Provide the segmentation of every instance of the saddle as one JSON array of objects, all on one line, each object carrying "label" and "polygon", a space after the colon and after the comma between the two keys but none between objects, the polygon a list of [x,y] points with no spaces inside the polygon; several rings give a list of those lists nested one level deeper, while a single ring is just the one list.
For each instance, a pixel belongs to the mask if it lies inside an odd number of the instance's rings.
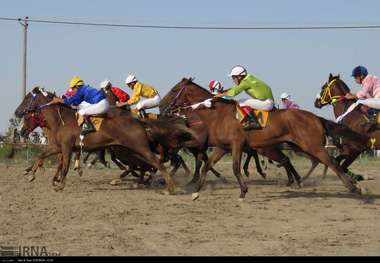
[{"label": "saddle", "polygon": [[236,117],[243,125],[246,120],[249,113],[252,113],[256,118],[261,127],[261,128],[265,128],[267,125],[270,113],[270,111],[268,111],[253,109],[251,107],[247,106],[240,106],[238,103],[236,106],[237,115],[236,113]]},{"label": "saddle", "polygon": [[365,105],[361,105],[360,110],[368,119],[368,121],[370,124],[377,125],[375,124],[380,125],[380,110],[376,109],[370,108],[369,107]]},{"label": "saddle", "polygon": [[140,111],[136,109],[132,109],[131,111],[135,118],[140,119],[157,120],[159,116],[158,114],[149,112],[149,113],[144,112],[146,111],[140,110]]}]

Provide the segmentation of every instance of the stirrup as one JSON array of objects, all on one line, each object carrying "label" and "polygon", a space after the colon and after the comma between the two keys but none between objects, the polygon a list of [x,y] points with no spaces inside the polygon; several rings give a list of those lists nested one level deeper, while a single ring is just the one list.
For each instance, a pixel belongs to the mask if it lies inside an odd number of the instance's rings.
[{"label": "stirrup", "polygon": [[92,132],[96,131],[95,127],[94,126],[91,121],[87,120],[85,120],[82,125],[82,129],[80,133],[81,135],[85,135]]},{"label": "stirrup", "polygon": [[246,130],[256,129],[260,129],[261,127],[261,126],[258,122],[251,120],[249,120],[243,124],[243,128]]}]

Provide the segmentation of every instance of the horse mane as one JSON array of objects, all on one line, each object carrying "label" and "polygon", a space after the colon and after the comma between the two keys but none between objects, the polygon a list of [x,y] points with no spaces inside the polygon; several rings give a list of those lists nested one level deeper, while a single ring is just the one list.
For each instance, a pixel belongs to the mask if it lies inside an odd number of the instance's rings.
[{"label": "horse mane", "polygon": [[335,76],[330,75],[333,77],[329,80],[331,81],[334,80],[338,80],[342,85],[343,90],[347,93],[350,93],[350,89],[345,82],[341,79],[339,74]]},{"label": "horse mane", "polygon": [[193,85],[210,94],[210,92],[194,82],[193,82],[195,78],[191,77],[187,78],[183,77],[181,81],[176,84],[175,85],[161,100],[159,104],[159,108],[161,112],[165,112],[165,110],[169,107],[170,103],[172,103],[174,99],[177,95],[181,88],[186,85]]}]

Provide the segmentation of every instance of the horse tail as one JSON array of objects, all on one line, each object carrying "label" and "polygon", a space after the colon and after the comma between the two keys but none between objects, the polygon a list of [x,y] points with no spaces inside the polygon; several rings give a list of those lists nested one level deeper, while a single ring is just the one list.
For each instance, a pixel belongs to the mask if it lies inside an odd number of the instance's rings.
[{"label": "horse tail", "polygon": [[184,142],[191,140],[198,140],[197,134],[184,123],[181,123],[177,121],[169,121],[166,119],[159,119],[157,120],[152,120],[144,121],[145,127],[148,133],[149,138],[153,141],[165,146],[172,148],[181,148]]},{"label": "horse tail", "polygon": [[342,148],[341,139],[342,139],[346,140],[350,142],[350,144],[355,143],[353,144],[364,146],[368,146],[369,141],[368,137],[360,134],[352,130],[346,126],[342,124],[338,124],[332,121],[319,117],[320,120],[325,131],[326,135],[332,137],[334,143],[338,148]]}]

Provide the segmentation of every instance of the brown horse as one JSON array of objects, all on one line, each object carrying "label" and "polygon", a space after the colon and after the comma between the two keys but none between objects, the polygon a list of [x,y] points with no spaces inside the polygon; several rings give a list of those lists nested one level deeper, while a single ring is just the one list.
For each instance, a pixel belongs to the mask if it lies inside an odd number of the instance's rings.
[{"label": "brown horse", "polygon": [[[25,97],[23,101],[15,111],[15,115],[20,118],[28,112],[40,110],[43,114],[48,126],[51,128],[54,139],[51,141],[46,149],[39,157],[44,158],[60,153],[62,154],[62,168],[60,174],[60,180],[56,177],[52,180],[56,190],[60,190],[64,188],[65,182],[65,178],[69,168],[72,152],[81,149],[88,151],[114,146],[122,146],[137,157],[148,163],[160,172],[165,181],[168,192],[173,195],[175,189],[175,185],[165,168],[152,152],[150,149],[148,137],[145,128],[141,123],[126,112],[118,109],[113,109],[108,112],[99,131],[86,135],[81,143],[79,139],[80,128],[76,125],[75,110],[62,105],[48,105],[54,95],[43,90],[37,87]],[[192,133],[186,133],[191,137]],[[188,129],[184,126],[184,130]]]},{"label": "brown horse", "polygon": [[[370,146],[375,149],[380,149],[380,127],[377,125],[374,130],[369,123],[366,114],[362,111],[360,106],[358,106],[341,121],[341,123],[356,132],[365,136],[371,140],[372,138],[372,146],[367,141],[360,145],[359,145],[349,140],[344,140],[342,145],[344,148],[343,153],[337,157],[338,162],[344,161],[342,164],[342,168],[346,171],[351,163],[365,150]],[[315,107],[321,108],[327,105],[332,105],[333,107],[334,114],[336,118],[344,113],[357,100],[349,100],[345,98],[345,95],[350,92],[349,88],[340,78],[340,76],[334,76],[330,74],[327,82],[322,86],[320,95],[315,101]]]},{"label": "brown horse", "polygon": [[[195,111],[203,123],[207,123],[209,137],[208,144],[216,147],[206,166],[202,171],[200,183],[197,190],[200,190],[204,182],[206,176],[206,172],[228,151],[232,151],[234,173],[237,178],[241,188],[241,193],[240,198],[244,198],[247,191],[247,187],[240,174],[240,166],[241,154],[245,145],[257,149],[263,148],[273,151],[270,153],[276,153],[280,159],[282,152],[275,147],[270,147],[286,142],[317,159],[334,171],[351,193],[352,192],[361,193],[361,189],[357,186],[355,181],[344,173],[340,166],[336,164],[325,148],[326,135],[333,131],[327,131],[326,127],[330,126],[335,127],[334,131],[338,132],[343,136],[362,141],[367,139],[346,128],[316,116],[309,112],[301,110],[275,110],[271,113],[268,121],[268,125],[264,128],[247,131],[243,130],[242,126],[236,118],[236,102],[234,101],[215,98],[206,90],[188,79],[184,79],[172,88],[178,91],[173,101],[169,103],[170,108],[180,112],[186,110],[192,110]],[[193,110],[194,104],[204,102],[206,100],[213,103],[211,108],[204,107]],[[200,193],[195,193],[195,199]],[[276,160],[272,155],[272,159]]]}]

